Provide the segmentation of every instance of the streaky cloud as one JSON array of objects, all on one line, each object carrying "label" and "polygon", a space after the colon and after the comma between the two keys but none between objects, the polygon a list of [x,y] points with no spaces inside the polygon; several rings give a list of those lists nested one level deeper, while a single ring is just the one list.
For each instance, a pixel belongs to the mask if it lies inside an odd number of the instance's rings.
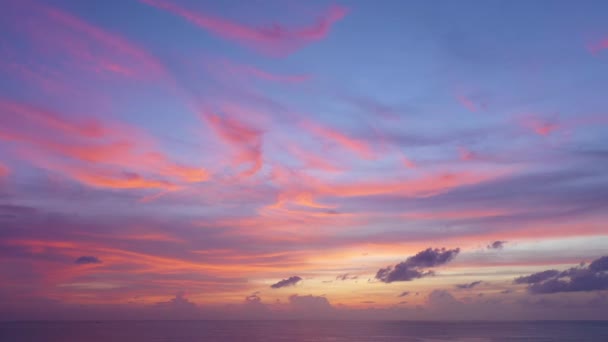
[{"label": "streaky cloud", "polygon": [[140,0],[140,2],[166,11],[181,17],[195,25],[225,39],[231,40],[265,54],[279,57],[288,55],[313,42],[323,39],[328,35],[333,24],[343,18],[349,12],[345,7],[337,6],[332,6],[319,16],[315,24],[307,27],[292,28],[277,24],[271,26],[258,28],[212,15],[202,11],[190,10],[179,6],[173,2],[162,0]]}]

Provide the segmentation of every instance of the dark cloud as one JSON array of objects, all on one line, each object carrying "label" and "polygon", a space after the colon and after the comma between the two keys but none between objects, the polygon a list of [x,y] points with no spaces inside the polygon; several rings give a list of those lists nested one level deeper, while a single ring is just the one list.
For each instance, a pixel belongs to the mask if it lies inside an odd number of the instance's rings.
[{"label": "dark cloud", "polygon": [[607,271],[608,271],[608,256],[603,256],[593,261],[589,266],[589,270],[596,272]]},{"label": "dark cloud", "polygon": [[526,276],[519,277],[514,280],[514,283],[519,284],[531,284],[540,282],[556,276],[560,273],[559,271],[555,270],[547,270],[545,271],[539,272]]},{"label": "dark cloud", "polygon": [[359,303],[366,304],[375,304],[375,301],[362,301]]},{"label": "dark cloud", "polygon": [[399,295],[397,296],[400,297],[404,297],[410,294],[410,293],[409,291],[405,291],[403,292]]},{"label": "dark cloud", "polygon": [[270,287],[276,289],[284,287],[296,285],[295,284],[302,280],[302,278],[298,276],[293,276],[286,279],[284,279],[276,283],[271,285]]},{"label": "dark cloud", "polygon": [[429,248],[409,258],[405,261],[394,266],[390,266],[378,270],[375,278],[383,282],[388,283],[396,281],[410,281],[416,279],[434,275],[434,271],[430,270],[424,270],[424,268],[439,266],[444,264],[450,261],[460,252],[459,248],[449,250],[444,248],[438,249]]},{"label": "dark cloud", "polygon": [[259,292],[255,292],[245,298],[245,301],[248,303],[260,303],[261,301],[261,297],[257,294],[259,294]]},{"label": "dark cloud", "polygon": [[460,252],[459,248],[448,250],[444,248],[439,249],[437,248],[434,249],[428,248],[425,250],[420,252],[414,256],[407,259],[406,262],[410,267],[421,267],[421,268],[438,266],[446,263],[450,261]]},{"label": "dark cloud", "polygon": [[339,274],[336,278],[336,280],[343,280],[341,281],[350,280],[354,280],[358,279],[358,276],[356,275],[351,275],[348,273],[340,275]]},{"label": "dark cloud", "polygon": [[471,289],[476,286],[482,283],[482,281],[476,281],[466,284],[459,284],[455,285],[456,288],[461,289]]},{"label": "dark cloud", "polygon": [[75,260],[76,265],[77,264],[92,264],[101,263],[102,261],[98,258],[94,256],[82,256]]},{"label": "dark cloud", "polygon": [[583,292],[604,290],[608,290],[608,260],[608,256],[604,256],[595,260],[587,267],[583,265],[571,268],[562,272],[555,270],[549,270],[533,274],[532,275],[515,279],[515,283],[520,284],[529,284],[527,289],[530,293],[537,294],[547,294],[565,292]]},{"label": "dark cloud", "polygon": [[494,250],[501,249],[503,248],[505,243],[507,243],[507,241],[503,241],[497,240],[492,243],[488,245],[487,244],[487,249],[492,249]]}]

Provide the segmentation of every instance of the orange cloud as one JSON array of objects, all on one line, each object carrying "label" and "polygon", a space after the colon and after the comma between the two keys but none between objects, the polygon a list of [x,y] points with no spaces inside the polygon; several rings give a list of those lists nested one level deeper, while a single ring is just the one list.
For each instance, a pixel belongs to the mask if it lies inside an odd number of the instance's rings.
[{"label": "orange cloud", "polygon": [[102,126],[100,122],[94,119],[83,120],[79,119],[68,120],[55,112],[38,107],[1,98],[0,99],[0,110],[7,120],[18,121],[13,117],[9,117],[9,112],[22,120],[38,125],[50,128],[66,134],[71,134],[87,138],[96,138],[101,137],[109,133],[106,128]]},{"label": "orange cloud", "polygon": [[341,184],[322,184],[315,189],[321,194],[331,195],[341,197],[366,196],[385,194],[391,193],[410,196],[428,196],[437,194],[455,187],[474,184],[494,179],[504,174],[500,172],[459,172],[447,173],[448,172],[423,176],[423,177],[406,180],[388,181],[384,182],[380,181],[365,181]]},{"label": "orange cloud", "polygon": [[204,168],[182,165],[171,161],[168,156],[154,150],[154,141],[139,129],[121,124],[107,124],[96,120],[78,119],[69,119],[64,115],[48,110],[7,100],[0,100],[0,111],[4,114],[0,118],[4,123],[4,127],[0,128],[0,139],[16,143],[20,148],[21,156],[27,158],[34,164],[63,174],[90,186],[125,189],[140,188],[154,188],[174,191],[180,187],[173,181],[147,176],[151,174],[172,178],[178,182],[190,183],[206,181],[211,175]]}]

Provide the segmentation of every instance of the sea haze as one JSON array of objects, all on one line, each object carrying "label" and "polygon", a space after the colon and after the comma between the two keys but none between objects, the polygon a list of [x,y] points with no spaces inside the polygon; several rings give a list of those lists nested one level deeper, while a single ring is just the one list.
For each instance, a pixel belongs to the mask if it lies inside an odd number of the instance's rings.
[{"label": "sea haze", "polygon": [[109,342],[156,342],[254,341],[430,341],[608,341],[608,321],[537,321],[515,322],[424,322],[402,321],[97,321],[86,322],[8,322],[0,323],[0,340],[14,342]]}]

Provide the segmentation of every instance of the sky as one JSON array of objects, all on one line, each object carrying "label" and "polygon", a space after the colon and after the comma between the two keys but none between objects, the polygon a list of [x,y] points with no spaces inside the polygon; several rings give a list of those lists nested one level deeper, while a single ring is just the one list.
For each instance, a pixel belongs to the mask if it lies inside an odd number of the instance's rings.
[{"label": "sky", "polygon": [[251,1],[137,0],[111,1],[42,0],[0,1],[0,304],[0,320],[43,319],[296,319],[608,319],[608,104],[608,30],[606,1],[330,1],[260,0]]}]

